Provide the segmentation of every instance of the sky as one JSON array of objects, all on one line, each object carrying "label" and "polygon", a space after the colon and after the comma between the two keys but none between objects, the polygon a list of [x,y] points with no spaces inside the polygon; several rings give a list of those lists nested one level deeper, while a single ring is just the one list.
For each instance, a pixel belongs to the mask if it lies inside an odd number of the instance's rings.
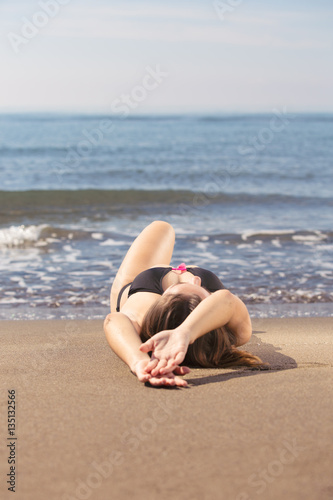
[{"label": "sky", "polygon": [[54,112],[111,114],[196,113],[235,113],[270,112],[275,108],[285,108],[291,112],[333,112],[333,28],[333,0],[261,0],[208,0],[130,0],[0,0],[0,113],[15,112]]}]

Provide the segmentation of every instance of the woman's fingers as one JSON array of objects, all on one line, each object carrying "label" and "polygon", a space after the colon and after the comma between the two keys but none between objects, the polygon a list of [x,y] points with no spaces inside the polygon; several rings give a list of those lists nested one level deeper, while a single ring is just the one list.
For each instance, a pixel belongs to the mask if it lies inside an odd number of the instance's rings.
[{"label": "woman's fingers", "polygon": [[170,372],[172,372],[177,375],[184,375],[190,373],[190,368],[183,366],[179,366],[173,361],[169,360],[168,362],[165,360],[160,360],[154,359],[146,366],[145,371],[153,376],[161,375],[165,375]]},{"label": "woman's fingers", "polygon": [[152,351],[154,343],[153,339],[149,339],[139,347],[140,351],[148,353],[146,352],[148,352]]},{"label": "woman's fingers", "polygon": [[188,382],[185,380],[178,377],[175,378],[176,382],[176,385],[182,387],[186,387],[188,386]]},{"label": "woman's fingers", "polygon": [[142,382],[147,382],[149,380],[150,376],[147,372],[147,374],[143,374],[139,373],[137,376],[139,381]]},{"label": "woman's fingers", "polygon": [[187,387],[188,385],[187,381],[179,377],[175,377],[175,381],[177,386],[182,387]]},{"label": "woman's fingers", "polygon": [[158,369],[160,374],[165,374],[171,371],[174,371],[175,367],[179,365],[184,359],[185,356],[184,353],[179,352],[175,357],[170,359],[163,365],[162,360],[155,368],[155,374],[157,374]]},{"label": "woman's fingers", "polygon": [[149,361],[145,368],[145,372],[147,373],[151,373],[152,370],[156,367],[159,362],[159,360],[155,358]]},{"label": "woman's fingers", "polygon": [[156,375],[159,374],[164,375],[170,372],[174,371],[175,367],[179,365],[184,359],[185,355],[182,353],[178,353],[175,357],[167,359],[162,359],[154,366],[154,370],[151,370],[152,375]]},{"label": "woman's fingers", "polygon": [[184,351],[181,350],[176,354],[175,359],[175,363],[178,365],[184,361],[186,354],[186,350]]},{"label": "woman's fingers", "polygon": [[188,385],[187,381],[178,377],[164,377],[160,376],[162,377],[153,377],[148,380],[149,383],[153,386],[172,386],[187,387]]},{"label": "woman's fingers", "polygon": [[156,386],[161,386],[163,385],[168,386],[172,386],[176,385],[176,381],[175,378],[163,377],[151,377],[148,381],[151,385]]},{"label": "woman's fingers", "polygon": [[[150,363],[154,366],[158,365],[159,359],[154,359],[150,361],[146,360],[142,360],[136,363],[131,372],[135,374],[140,382],[148,382],[154,386],[174,386],[185,387],[188,385],[186,381],[177,376],[171,371],[164,375],[158,374],[153,377],[151,373],[147,373],[146,369],[149,363]],[[186,373],[181,369],[186,369],[186,367],[177,367],[177,374],[182,374],[181,372]]]},{"label": "woman's fingers", "polygon": [[174,374],[179,375],[183,375],[187,374],[191,372],[190,368],[185,366],[178,366],[173,370]]},{"label": "woman's fingers", "polygon": [[173,371],[177,365],[177,363],[173,360],[169,360],[167,363],[166,360],[164,364],[163,365],[162,360],[156,368],[155,368],[156,374],[158,373],[156,370],[159,369],[159,374],[164,375],[168,373]]},{"label": "woman's fingers", "polygon": [[[172,371],[173,370],[167,369],[169,370],[165,370],[165,367],[169,364],[166,360],[162,359],[163,360],[159,360],[157,364],[155,366],[151,371],[151,375],[154,376],[155,376],[159,374],[165,374]],[[164,368],[164,372],[163,370]]]}]

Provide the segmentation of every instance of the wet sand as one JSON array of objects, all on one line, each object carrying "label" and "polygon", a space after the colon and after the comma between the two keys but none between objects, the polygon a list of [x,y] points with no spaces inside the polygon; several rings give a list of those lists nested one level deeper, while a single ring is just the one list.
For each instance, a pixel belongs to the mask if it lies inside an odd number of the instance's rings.
[{"label": "wet sand", "polygon": [[[292,319],[258,319],[253,321],[254,335],[245,348],[271,364],[268,370],[230,369],[194,369],[186,377],[190,384],[188,389],[152,388],[139,383],[124,364],[113,354],[106,341],[101,321],[0,321],[1,363],[1,476],[0,497],[19,500],[132,499],[250,500],[255,499],[324,500],[333,498],[332,460],[333,456],[333,382],[332,371],[333,318],[296,318]],[[7,392],[10,388],[15,390],[16,405],[15,476],[15,495],[7,490],[8,458],[10,451],[7,429]]]}]

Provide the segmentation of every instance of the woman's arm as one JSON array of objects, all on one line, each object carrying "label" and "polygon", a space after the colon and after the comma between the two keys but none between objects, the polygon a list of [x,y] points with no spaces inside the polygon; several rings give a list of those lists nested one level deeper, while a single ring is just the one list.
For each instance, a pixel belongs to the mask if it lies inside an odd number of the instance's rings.
[{"label": "woman's arm", "polygon": [[[141,340],[133,323],[129,317],[119,311],[108,315],[104,322],[104,329],[108,343],[117,356],[127,364],[132,372],[136,375],[141,382],[148,382],[152,385],[156,386],[165,385],[169,385],[188,386],[187,382],[180,378],[170,371],[162,375],[153,376],[144,370],[150,361],[149,355],[140,351]],[[184,369],[178,369],[174,372],[179,375],[183,375],[189,372],[189,368],[181,367]]]},{"label": "woman's arm", "polygon": [[219,290],[203,301],[197,306],[185,320],[181,326],[190,331],[190,343],[192,343],[198,338],[212,330],[226,325],[234,334],[236,338],[236,346],[242,345],[249,341],[252,334],[252,329],[250,317],[245,304],[237,297],[227,290]]},{"label": "woman's arm", "polygon": [[140,347],[141,352],[153,351],[151,359],[145,370],[154,376],[169,371],[184,360],[187,350],[189,344],[194,342],[198,338],[215,329],[226,325],[235,334],[237,347],[245,343],[250,339],[252,332],[251,321],[245,304],[237,297],[227,290],[219,290],[202,301],[190,314],[179,327],[173,330],[164,331],[155,335]]},{"label": "woman's arm", "polygon": [[104,322],[104,329],[107,340],[111,348],[117,355],[121,359],[128,365],[131,371],[135,371],[133,369],[138,361],[150,359],[149,358],[148,354],[142,353],[139,349],[141,345],[141,340],[131,320],[125,314],[118,312],[108,314]]}]

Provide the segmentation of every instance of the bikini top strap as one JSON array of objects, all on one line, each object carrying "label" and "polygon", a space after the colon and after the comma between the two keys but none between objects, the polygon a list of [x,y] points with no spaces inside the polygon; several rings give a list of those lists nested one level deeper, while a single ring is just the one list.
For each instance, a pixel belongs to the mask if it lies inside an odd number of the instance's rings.
[{"label": "bikini top strap", "polygon": [[118,295],[117,301],[116,312],[120,312],[120,304],[122,295],[124,291],[127,287],[131,285],[131,283],[127,283],[129,284],[124,285],[121,289]]}]

